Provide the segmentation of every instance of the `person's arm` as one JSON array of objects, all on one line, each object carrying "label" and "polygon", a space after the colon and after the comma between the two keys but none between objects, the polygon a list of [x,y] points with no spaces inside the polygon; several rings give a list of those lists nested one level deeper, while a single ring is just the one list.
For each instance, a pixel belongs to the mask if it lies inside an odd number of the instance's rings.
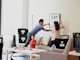
[{"label": "person's arm", "polygon": [[60,20],[60,28],[64,28],[64,25],[62,24],[62,20]]},{"label": "person's arm", "polygon": [[43,28],[45,25],[50,25],[50,23],[46,24],[43,25],[42,30],[47,31],[51,31],[53,30]]},{"label": "person's arm", "polygon": [[50,25],[50,23],[46,23],[48,24],[44,24],[43,26]]},{"label": "person's arm", "polygon": [[64,25],[62,24],[60,24],[60,28],[64,28]]},{"label": "person's arm", "polygon": [[42,29],[45,31],[51,31],[53,30],[46,29]]}]

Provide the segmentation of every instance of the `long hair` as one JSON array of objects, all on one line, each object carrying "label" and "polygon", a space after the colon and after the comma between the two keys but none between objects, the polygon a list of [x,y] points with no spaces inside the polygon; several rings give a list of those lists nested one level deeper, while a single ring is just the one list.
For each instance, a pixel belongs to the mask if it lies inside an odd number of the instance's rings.
[{"label": "long hair", "polygon": [[59,25],[58,21],[54,21],[55,29],[55,30],[59,30],[60,28],[60,23]]}]

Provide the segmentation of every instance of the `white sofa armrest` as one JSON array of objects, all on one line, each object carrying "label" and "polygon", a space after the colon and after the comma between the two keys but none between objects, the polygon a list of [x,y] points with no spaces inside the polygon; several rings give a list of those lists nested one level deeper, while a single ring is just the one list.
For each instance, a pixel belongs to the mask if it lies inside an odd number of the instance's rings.
[{"label": "white sofa armrest", "polygon": [[67,55],[61,53],[51,52],[41,52],[40,55],[40,60],[67,60]]}]

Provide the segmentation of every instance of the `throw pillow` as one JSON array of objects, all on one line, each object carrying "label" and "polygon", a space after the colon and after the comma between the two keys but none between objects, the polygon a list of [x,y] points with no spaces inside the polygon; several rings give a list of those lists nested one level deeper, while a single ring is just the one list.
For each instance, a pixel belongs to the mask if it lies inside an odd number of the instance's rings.
[{"label": "throw pillow", "polygon": [[40,45],[40,43],[43,37],[40,37],[37,41],[36,39],[36,44],[39,45]]},{"label": "throw pillow", "polygon": [[46,45],[47,46],[49,42],[51,37],[49,36],[44,36],[43,39],[42,39],[40,44],[42,45]]}]

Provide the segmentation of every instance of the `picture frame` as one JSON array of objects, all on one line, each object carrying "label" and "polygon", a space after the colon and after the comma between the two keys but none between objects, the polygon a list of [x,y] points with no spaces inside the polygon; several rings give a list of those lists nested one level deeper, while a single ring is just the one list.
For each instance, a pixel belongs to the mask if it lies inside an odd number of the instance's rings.
[{"label": "picture frame", "polygon": [[59,13],[50,13],[49,16],[49,22],[50,24],[49,29],[53,30],[54,28],[53,23],[54,21],[58,21],[58,23],[61,18],[61,14]]}]

